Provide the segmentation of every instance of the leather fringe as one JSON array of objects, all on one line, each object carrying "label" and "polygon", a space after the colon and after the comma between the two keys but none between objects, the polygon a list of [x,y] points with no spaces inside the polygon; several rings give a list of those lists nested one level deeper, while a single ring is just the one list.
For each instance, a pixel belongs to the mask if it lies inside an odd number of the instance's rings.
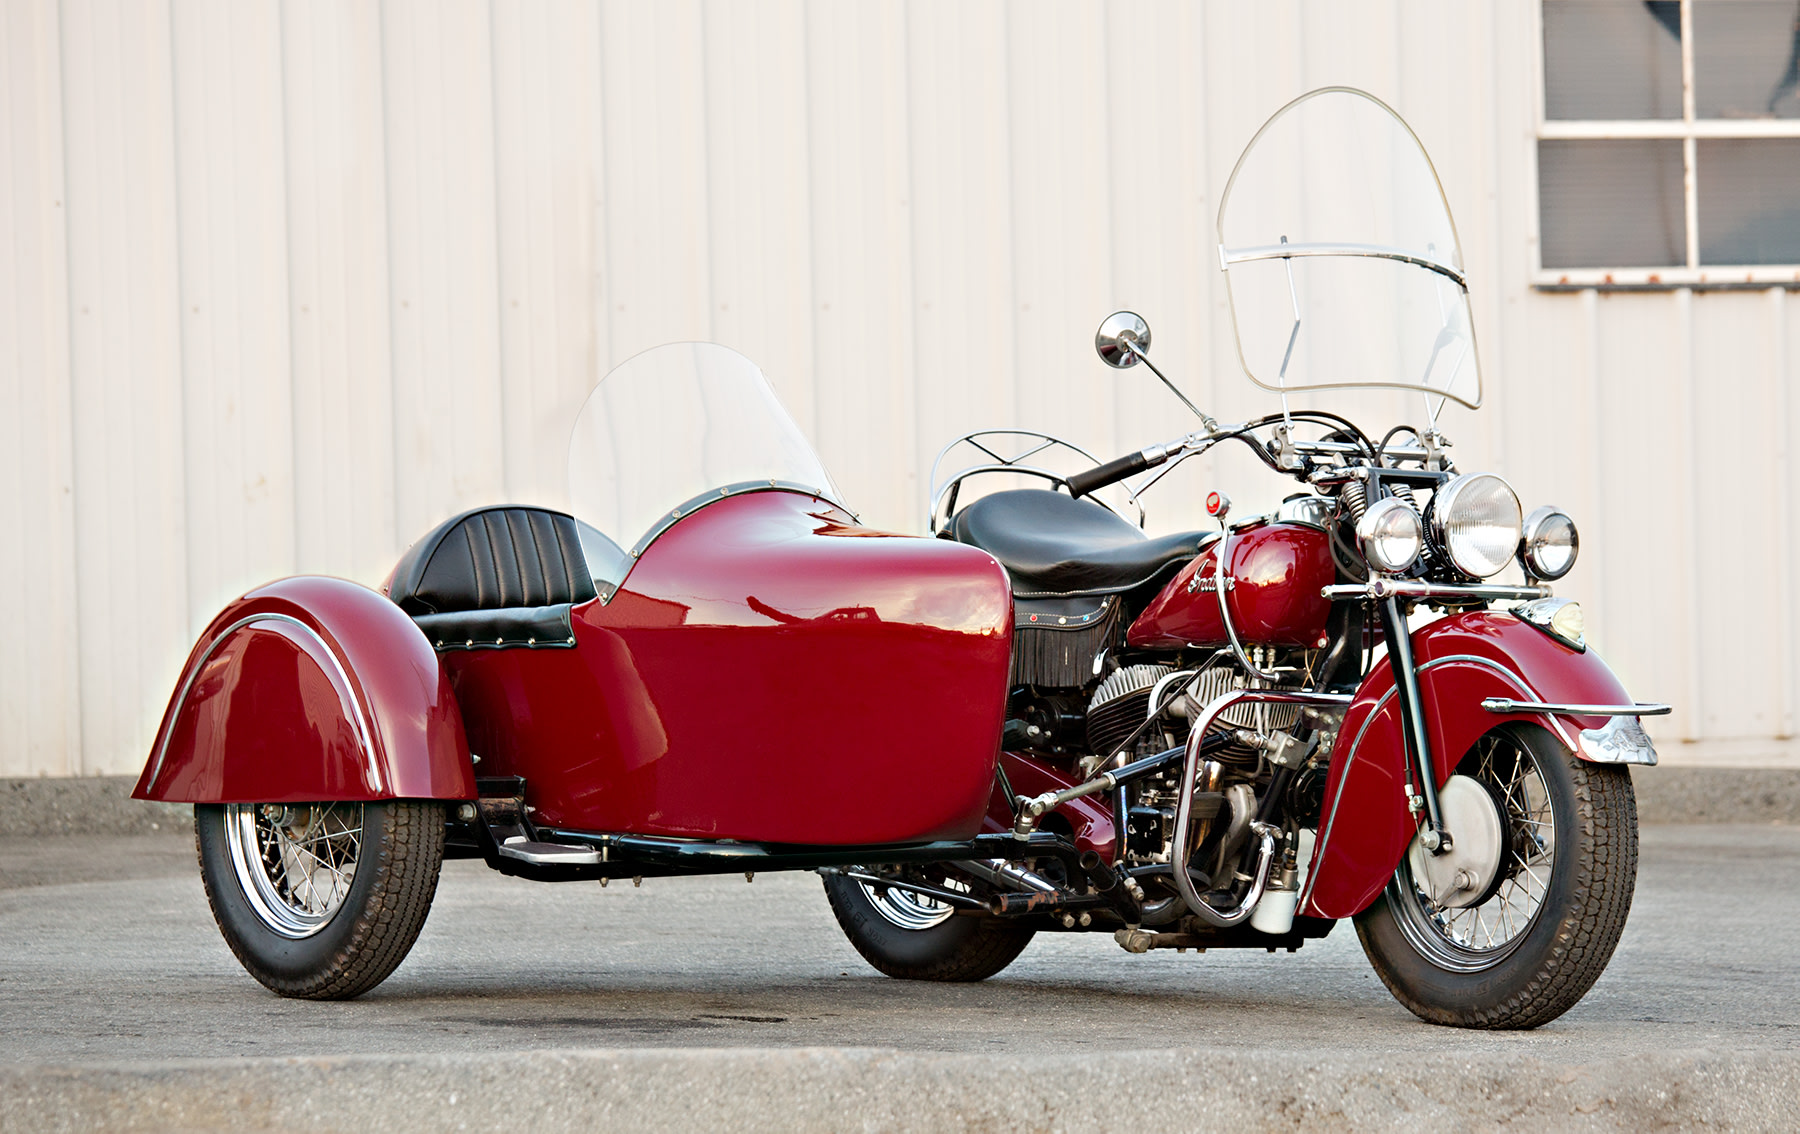
[{"label": "leather fringe", "polygon": [[1120,633],[1122,604],[1115,597],[1097,621],[1074,628],[1021,625],[1015,629],[1011,668],[1011,684],[1066,688],[1084,686],[1094,679],[1093,663],[1100,651],[1114,644]]}]

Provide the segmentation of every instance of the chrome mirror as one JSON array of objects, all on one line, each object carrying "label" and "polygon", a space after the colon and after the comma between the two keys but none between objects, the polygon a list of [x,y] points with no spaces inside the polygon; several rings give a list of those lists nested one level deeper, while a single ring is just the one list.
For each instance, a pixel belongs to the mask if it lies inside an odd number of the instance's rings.
[{"label": "chrome mirror", "polygon": [[1132,311],[1118,311],[1105,318],[1095,334],[1095,347],[1100,359],[1111,367],[1122,369],[1130,367],[1142,361],[1186,407],[1198,417],[1209,433],[1217,430],[1217,422],[1197,407],[1149,360],[1147,352],[1151,342],[1151,332],[1144,319]]},{"label": "chrome mirror", "polygon": [[1151,332],[1146,322],[1136,312],[1120,311],[1107,316],[1095,334],[1095,348],[1101,360],[1114,368],[1126,368],[1136,364],[1141,352],[1147,352],[1151,342]]}]

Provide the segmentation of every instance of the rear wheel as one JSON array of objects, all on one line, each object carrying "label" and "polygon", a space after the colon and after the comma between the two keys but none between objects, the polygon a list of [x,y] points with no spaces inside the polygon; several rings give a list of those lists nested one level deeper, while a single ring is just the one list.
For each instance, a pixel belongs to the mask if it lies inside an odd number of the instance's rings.
[{"label": "rear wheel", "polygon": [[1535,1027],[1558,1017],[1582,998],[1604,970],[1624,929],[1634,891],[1637,856],[1637,822],[1633,792],[1626,768],[1577,761],[1545,728],[1509,723],[1485,735],[1458,767],[1464,820],[1451,819],[1451,837],[1457,838],[1459,824],[1475,840],[1485,827],[1498,840],[1491,860],[1450,877],[1414,843],[1385,892],[1355,920],[1359,938],[1377,974],[1401,1003],[1424,1020],[1447,1025],[1498,1029]]},{"label": "rear wheel", "polygon": [[372,803],[250,804],[197,805],[195,821],[199,860],[207,897],[225,940],[246,970],[261,983],[283,996],[313,999],[346,999],[360,995],[385,980],[407,955],[429,913],[442,861],[444,824],[442,804],[419,801],[389,801]]},{"label": "rear wheel", "polygon": [[987,916],[956,916],[950,905],[902,889],[873,885],[837,874],[824,874],[824,886],[833,912],[850,942],[871,965],[889,977],[962,983],[982,980],[999,973],[1021,953],[1035,933],[1031,930]]}]

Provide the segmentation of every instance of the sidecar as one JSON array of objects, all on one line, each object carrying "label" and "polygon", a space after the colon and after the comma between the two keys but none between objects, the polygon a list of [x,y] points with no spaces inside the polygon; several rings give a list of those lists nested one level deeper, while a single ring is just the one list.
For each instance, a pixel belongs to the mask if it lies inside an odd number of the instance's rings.
[{"label": "sidecar", "polygon": [[289,577],[245,594],[209,624],[188,659],[135,792],[136,798],[260,809],[234,861],[286,852],[277,827],[302,805],[410,800],[466,801],[481,808],[451,808],[450,853],[485,854],[504,868],[608,865],[618,838],[638,837],[679,859],[679,839],[818,847],[969,840],[989,808],[1005,705],[1011,624],[1008,578],[991,555],[958,543],[877,532],[858,522],[753,363],[713,344],[678,344],[649,351],[615,370],[592,394],[576,423],[570,453],[574,514],[525,505],[478,508],[446,520],[406,551],[380,593],[335,578]]}]

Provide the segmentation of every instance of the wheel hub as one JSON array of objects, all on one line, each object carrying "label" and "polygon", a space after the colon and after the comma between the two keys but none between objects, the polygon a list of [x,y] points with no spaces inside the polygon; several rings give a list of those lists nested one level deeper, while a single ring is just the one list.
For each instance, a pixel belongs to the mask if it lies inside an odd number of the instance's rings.
[{"label": "wheel hub", "polygon": [[1440,814],[1453,837],[1451,850],[1435,855],[1425,848],[1422,834],[1414,839],[1408,852],[1413,879],[1424,894],[1440,908],[1466,908],[1485,896],[1497,875],[1505,847],[1502,821],[1491,793],[1472,777],[1454,774],[1439,792]]}]

